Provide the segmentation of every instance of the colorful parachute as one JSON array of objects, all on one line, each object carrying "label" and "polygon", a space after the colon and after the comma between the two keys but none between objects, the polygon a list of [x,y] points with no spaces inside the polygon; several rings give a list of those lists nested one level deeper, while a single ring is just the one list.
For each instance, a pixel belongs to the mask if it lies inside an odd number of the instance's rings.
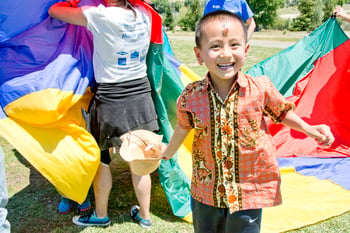
[{"label": "colorful parachute", "polygon": [[331,147],[324,147],[302,134],[281,125],[270,124],[269,128],[277,149],[277,154],[282,173],[282,194],[283,202],[281,206],[265,209],[263,213],[263,232],[280,232],[298,228],[315,223],[348,211],[350,207],[343,203],[350,203],[350,176],[348,172],[350,163],[350,112],[345,103],[350,97],[350,41],[334,18],[330,18],[321,26],[294,45],[252,67],[247,73],[254,75],[267,75],[278,89],[291,101],[296,104],[296,113],[309,123],[314,124],[324,123],[330,126],[336,140]]},{"label": "colorful parachute", "polygon": [[[92,65],[92,50],[91,35],[85,28],[64,23],[49,17],[47,13],[48,7],[58,1],[38,0],[30,3],[24,0],[15,1],[5,0],[0,2],[0,68],[0,107],[0,134],[9,142],[46,178],[52,183],[60,194],[79,203],[83,202],[89,189],[99,163],[99,148],[92,136],[86,130],[83,109],[87,109],[91,97],[90,88],[94,83]],[[161,18],[148,4],[138,0],[132,0],[132,3],[141,5],[152,14],[152,32],[150,49],[147,57],[148,73],[154,91],[153,95],[159,117],[159,124],[165,142],[169,141],[172,133],[172,127],[176,122],[176,100],[183,88],[183,84],[179,77],[178,68],[168,60],[164,50],[171,56],[171,49],[168,43],[164,45]],[[190,213],[189,198],[190,180],[179,166],[176,155],[171,161],[163,161],[159,169],[159,176],[171,207],[175,215],[184,218]],[[82,0],[81,5],[93,5],[104,4],[104,0]],[[194,73],[190,76],[196,77]],[[182,195],[180,189],[184,190]]]},{"label": "colorful parachute", "polygon": [[[54,185],[60,194],[80,203],[84,200],[99,163],[99,149],[94,139],[85,129],[84,112],[80,109],[86,109],[91,97],[90,88],[94,83],[91,61],[92,48],[91,35],[84,28],[66,24],[48,17],[47,8],[58,0],[15,1],[1,0],[0,5],[0,135],[6,139],[46,178]],[[330,18],[323,25],[291,47],[252,67],[248,72],[254,76],[268,75],[279,90],[297,105],[296,112],[310,123],[325,123],[330,125],[336,137],[335,144],[330,148],[321,147],[315,142],[296,132],[277,125],[270,125],[282,169],[282,189],[284,202],[283,206],[264,209],[263,228],[267,233],[293,229],[322,220],[349,210],[348,206],[343,204],[350,202],[349,186],[349,171],[350,139],[350,114],[345,101],[349,98],[350,42],[335,20]],[[135,0],[134,4],[141,4],[152,13],[152,34],[150,51],[147,60],[150,80],[154,91],[153,95],[159,117],[159,123],[165,142],[169,141],[176,121],[176,101],[184,86],[188,83],[200,78],[174,57],[163,31],[159,15],[143,2]],[[191,222],[190,193],[191,165],[191,134],[173,159],[162,163],[158,170],[160,181],[174,215]],[[97,5],[104,0],[82,0],[82,4]],[[310,205],[306,202],[299,201],[306,197],[320,197]],[[317,214],[311,220],[306,208]],[[313,187],[313,192],[308,192],[307,187]],[[311,175],[320,179],[305,177]],[[295,170],[306,176],[295,173]],[[327,182],[322,179],[332,180]],[[281,226],[277,229],[272,227]],[[344,189],[334,183],[341,185]]]},{"label": "colorful parachute", "polygon": [[[54,2],[45,0],[29,1],[15,1],[0,1],[0,15],[1,19],[0,30],[1,34],[0,59],[0,106],[0,134],[6,139],[45,177],[56,187],[59,193],[80,203],[84,201],[99,163],[99,148],[95,141],[85,129],[85,123],[82,112],[82,108],[87,108],[91,95],[88,87],[93,81],[93,72],[91,64],[92,48],[90,34],[83,28],[66,24],[48,17],[47,10]],[[92,4],[96,4],[96,1],[88,1]],[[71,192],[75,189],[82,192]]]}]

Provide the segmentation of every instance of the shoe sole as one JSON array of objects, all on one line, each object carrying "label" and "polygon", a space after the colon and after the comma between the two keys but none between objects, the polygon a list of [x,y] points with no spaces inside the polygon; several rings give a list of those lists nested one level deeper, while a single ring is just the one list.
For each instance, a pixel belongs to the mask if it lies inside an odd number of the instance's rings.
[{"label": "shoe sole", "polygon": [[104,223],[82,223],[78,221],[78,220],[80,216],[74,216],[72,220],[72,222],[76,225],[83,227],[95,226],[106,227],[110,225],[111,221]]},{"label": "shoe sole", "polygon": [[151,229],[152,227],[153,226],[148,226],[142,225],[139,221],[139,225],[144,229]]},{"label": "shoe sole", "polygon": [[91,210],[89,209],[91,209],[91,205],[90,206],[83,208],[78,209],[81,211]]}]

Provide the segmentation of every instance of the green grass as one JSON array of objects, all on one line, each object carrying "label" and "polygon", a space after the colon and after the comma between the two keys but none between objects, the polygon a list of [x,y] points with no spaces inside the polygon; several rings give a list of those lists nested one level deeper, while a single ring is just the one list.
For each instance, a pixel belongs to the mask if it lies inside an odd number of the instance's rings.
[{"label": "green grass", "polygon": [[[10,145],[0,136],[0,144],[5,154],[7,183],[10,198],[7,207],[9,212],[8,217],[12,228],[12,232],[17,233],[39,233],[52,232],[61,233],[88,232],[92,233],[103,232],[143,232],[139,225],[131,221],[129,214],[130,207],[135,204],[136,198],[132,187],[130,173],[127,165],[116,156],[111,164],[113,177],[113,186],[110,197],[109,204],[109,215],[112,221],[112,226],[105,228],[83,228],[75,226],[71,221],[73,216],[73,212],[66,215],[60,215],[57,211],[57,207],[59,200],[59,195],[51,184],[44,178]],[[170,233],[175,232],[188,233],[192,232],[192,225],[173,215],[162,188],[157,173],[152,173],[152,203],[151,208],[152,218],[154,225],[152,231],[143,231],[148,232]],[[93,195],[90,195],[93,200]]]},{"label": "green grass", "polygon": [[[112,226],[105,228],[81,228],[72,224],[71,220],[73,213],[65,215],[61,215],[57,213],[57,205],[59,201],[59,195],[51,184],[45,179],[10,145],[5,140],[0,137],[0,144],[5,154],[6,168],[8,187],[10,198],[7,208],[9,212],[8,218],[12,225],[12,232],[17,233],[44,233],[48,232],[57,233],[72,233],[79,232],[88,233],[111,232],[119,233],[140,232],[165,233],[188,233],[193,232],[192,225],[173,215],[162,188],[156,173],[152,173],[152,186],[151,215],[154,225],[151,231],[144,231],[135,223],[131,221],[128,213],[130,208],[135,202],[136,198],[132,188],[130,174],[129,170],[126,164],[115,157],[111,165],[113,177],[113,186],[109,203],[109,215],[112,221]],[[339,233],[350,232],[350,212],[314,225],[297,230],[291,231],[289,233]],[[193,40],[184,40],[178,38],[171,41],[172,47],[177,58],[188,66],[200,76],[204,76],[206,72],[206,67],[198,65],[193,52],[193,48],[194,44]],[[246,71],[253,65],[264,59],[269,57],[282,50],[269,48],[251,46],[248,53],[248,58],[242,70]],[[180,36],[187,36],[189,33],[184,33]],[[90,196],[93,203],[93,195]]]}]

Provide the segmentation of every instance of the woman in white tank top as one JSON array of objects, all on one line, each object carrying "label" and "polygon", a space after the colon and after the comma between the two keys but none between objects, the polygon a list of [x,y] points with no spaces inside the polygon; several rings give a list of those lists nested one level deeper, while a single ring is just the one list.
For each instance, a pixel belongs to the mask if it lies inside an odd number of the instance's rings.
[{"label": "woman in white tank top", "polygon": [[[49,10],[50,16],[65,22],[86,27],[92,33],[94,49],[93,58],[94,75],[97,84],[94,90],[95,94],[90,105],[89,115],[91,132],[101,149],[101,162],[93,183],[96,207],[94,211],[87,215],[73,217],[73,223],[82,226],[107,226],[111,223],[108,214],[108,200],[112,185],[112,177],[109,165],[111,159],[109,149],[120,145],[120,136],[128,131],[138,129],[143,129],[158,132],[157,116],[151,95],[151,87],[147,76],[146,57],[150,42],[151,20],[146,11],[141,7],[132,5],[126,0],[107,0],[106,5],[92,6],[78,6],[80,0],[72,0],[67,2],[60,2],[51,6]],[[151,175],[139,176],[132,173],[132,181],[139,205],[132,206],[131,217],[143,227],[147,228],[151,227],[150,212]]]}]

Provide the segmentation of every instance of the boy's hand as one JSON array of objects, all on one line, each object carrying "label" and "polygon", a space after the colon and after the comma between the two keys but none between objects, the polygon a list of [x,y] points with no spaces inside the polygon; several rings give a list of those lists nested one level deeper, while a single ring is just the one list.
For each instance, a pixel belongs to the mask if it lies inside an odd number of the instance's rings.
[{"label": "boy's hand", "polygon": [[167,155],[165,154],[167,146],[166,144],[162,143],[161,150],[161,155],[163,160],[168,160],[172,158],[174,156],[172,155]]},{"label": "boy's hand", "polygon": [[155,146],[151,144],[148,145],[144,147],[145,154],[150,153],[152,153],[152,155],[151,157],[155,158],[159,158],[164,160],[168,160],[172,158],[174,155],[173,153],[172,155],[166,154],[167,144],[161,143],[160,148]]},{"label": "boy's hand", "polygon": [[310,126],[310,128],[307,133],[308,136],[316,139],[317,142],[323,145],[328,146],[332,145],[335,139],[331,131],[329,126],[325,125],[321,124],[323,125],[318,125]]},{"label": "boy's hand", "polygon": [[167,156],[162,153],[165,152],[167,145],[163,143],[161,143],[160,148],[155,146],[151,144],[148,145],[144,147],[145,154],[152,153],[152,156],[149,157],[164,159],[164,160],[168,160],[172,158],[174,156]]},{"label": "boy's hand", "polygon": [[161,150],[160,146],[156,146],[152,144],[147,144],[149,145],[144,145],[142,146],[143,148],[144,153],[145,157],[150,158],[157,158],[161,159]]}]

